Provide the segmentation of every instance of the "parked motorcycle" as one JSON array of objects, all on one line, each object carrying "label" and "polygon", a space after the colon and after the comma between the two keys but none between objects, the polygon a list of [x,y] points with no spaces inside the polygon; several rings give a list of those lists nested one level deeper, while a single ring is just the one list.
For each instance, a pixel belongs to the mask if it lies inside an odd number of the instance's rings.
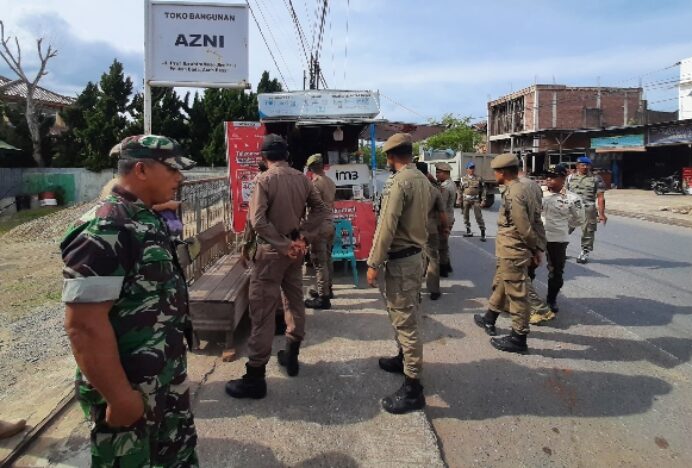
[{"label": "parked motorcycle", "polygon": [[675,172],[675,173],[669,176],[657,179],[653,179],[651,183],[651,187],[654,192],[658,195],[662,195],[670,193],[680,193],[685,194],[681,177],[679,172]]}]

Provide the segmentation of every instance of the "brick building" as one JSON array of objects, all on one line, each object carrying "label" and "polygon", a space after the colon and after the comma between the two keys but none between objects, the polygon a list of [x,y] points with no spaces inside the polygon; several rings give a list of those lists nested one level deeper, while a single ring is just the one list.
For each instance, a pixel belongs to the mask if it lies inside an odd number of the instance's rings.
[{"label": "brick building", "polygon": [[543,166],[561,161],[571,161],[588,150],[590,141],[580,130],[635,125],[647,123],[647,111],[642,88],[586,87],[573,87],[556,84],[537,84],[488,102],[488,140],[490,153],[515,152],[524,158],[527,170],[532,171],[540,170]]}]

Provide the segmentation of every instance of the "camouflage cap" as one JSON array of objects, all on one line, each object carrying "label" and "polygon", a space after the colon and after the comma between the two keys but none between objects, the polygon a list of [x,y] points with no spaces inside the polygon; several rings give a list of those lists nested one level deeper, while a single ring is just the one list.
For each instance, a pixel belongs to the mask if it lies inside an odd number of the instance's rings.
[{"label": "camouflage cap", "polygon": [[436,171],[451,172],[452,168],[449,163],[444,162],[440,162],[435,164]]},{"label": "camouflage cap", "polygon": [[307,159],[306,166],[308,167],[314,164],[323,164],[322,155],[318,153],[315,154],[313,154]]},{"label": "camouflage cap", "polygon": [[517,156],[511,153],[506,153],[496,156],[491,162],[491,169],[502,169],[510,167],[519,167],[519,161]]},{"label": "camouflage cap", "polygon": [[111,149],[110,155],[122,159],[152,159],[160,162],[174,169],[181,170],[185,170],[190,169],[196,165],[196,162],[184,156],[184,152],[181,146],[174,139],[163,136],[155,135],[138,135],[127,137]]},{"label": "camouflage cap", "polygon": [[391,150],[400,146],[407,145],[412,147],[412,138],[410,134],[401,132],[390,136],[384,144],[382,149],[385,154]]}]

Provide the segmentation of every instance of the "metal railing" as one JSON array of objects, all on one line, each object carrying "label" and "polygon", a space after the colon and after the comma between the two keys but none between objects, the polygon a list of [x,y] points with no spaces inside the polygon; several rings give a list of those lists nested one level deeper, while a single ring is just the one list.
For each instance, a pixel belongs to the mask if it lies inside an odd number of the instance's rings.
[{"label": "metal railing", "polygon": [[194,260],[186,269],[186,275],[189,281],[193,281],[200,277],[204,271],[221,257],[235,249],[238,239],[236,235],[231,232],[231,210],[229,180],[226,176],[186,181],[181,185],[179,198],[182,202],[180,213],[183,226],[183,233],[182,238],[186,239],[198,235],[219,223],[223,223],[228,233],[224,241],[217,244]]}]

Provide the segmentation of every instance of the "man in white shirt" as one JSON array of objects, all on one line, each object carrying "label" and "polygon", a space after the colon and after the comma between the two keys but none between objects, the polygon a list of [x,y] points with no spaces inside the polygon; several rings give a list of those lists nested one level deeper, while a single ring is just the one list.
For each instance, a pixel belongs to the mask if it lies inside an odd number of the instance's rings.
[{"label": "man in white shirt", "polygon": [[539,299],[534,290],[530,296],[532,308],[531,324],[537,325],[553,319],[558,311],[557,302],[557,296],[563,284],[563,275],[566,259],[566,251],[569,240],[569,234],[577,227],[582,225],[585,218],[584,207],[579,196],[566,190],[565,183],[569,170],[565,164],[558,164],[552,169],[548,171],[546,181],[547,189],[544,193],[542,204],[542,215],[547,241],[546,253],[549,273],[547,298],[545,303]]}]

